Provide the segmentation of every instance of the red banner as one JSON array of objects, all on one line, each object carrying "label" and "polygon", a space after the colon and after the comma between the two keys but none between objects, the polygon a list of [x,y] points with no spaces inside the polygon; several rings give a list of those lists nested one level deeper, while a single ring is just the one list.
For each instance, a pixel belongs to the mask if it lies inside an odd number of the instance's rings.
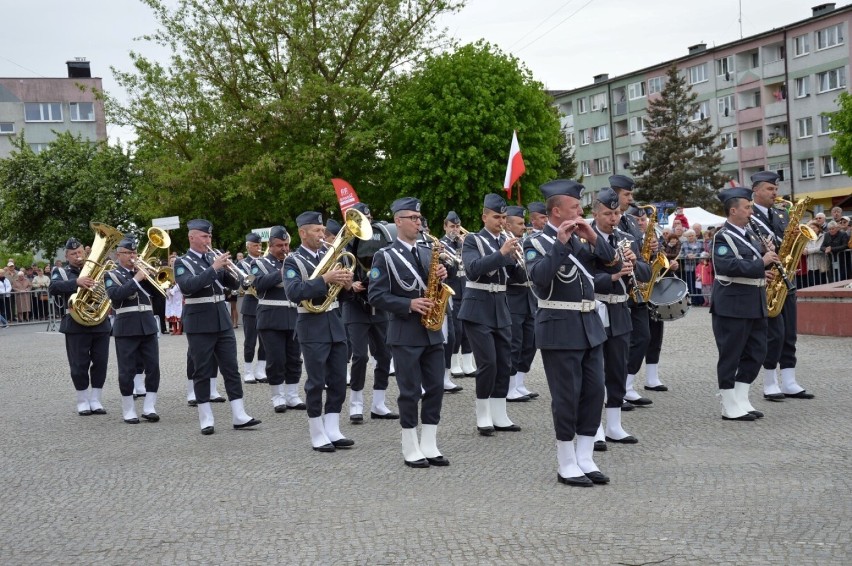
[{"label": "red banner", "polygon": [[338,178],[332,178],[331,181],[334,187],[341,211],[343,213],[354,205],[360,202],[354,188],[345,180]]}]

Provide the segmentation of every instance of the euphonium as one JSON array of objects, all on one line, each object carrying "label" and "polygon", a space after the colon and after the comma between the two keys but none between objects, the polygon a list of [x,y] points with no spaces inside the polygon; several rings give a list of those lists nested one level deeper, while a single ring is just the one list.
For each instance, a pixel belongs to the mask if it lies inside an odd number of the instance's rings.
[{"label": "euphonium", "polygon": [[421,233],[432,241],[432,251],[430,267],[424,297],[433,301],[433,306],[427,313],[422,315],[421,320],[421,324],[429,330],[437,331],[442,329],[448,301],[455,294],[452,288],[440,280],[437,275],[437,270],[440,265],[440,256],[442,252],[443,246],[438,239],[424,232]]},{"label": "euphonium", "polygon": [[[325,254],[309,278],[315,279],[332,270],[344,268],[354,272],[357,260],[351,252],[345,251],[345,247],[355,238],[363,240],[368,240],[372,238],[372,227],[366,216],[355,208],[350,208],[345,212],[344,224],[334,240],[327,248]],[[299,305],[308,311],[315,314],[327,311],[335,301],[343,287],[338,284],[329,284],[326,298],[321,305],[314,305],[311,300],[304,300]],[[348,259],[348,267],[342,262],[344,258]]]},{"label": "euphonium", "polygon": [[657,255],[651,261],[652,251],[652,239],[657,238],[656,227],[657,220],[656,207],[650,204],[640,206],[640,208],[649,209],[650,213],[645,212],[648,218],[648,222],[644,237],[641,253],[643,260],[649,263],[651,268],[651,277],[647,283],[636,281],[636,289],[639,291],[633,296],[640,296],[645,303],[649,301],[654,287],[656,283],[669,268],[669,260],[662,251],[658,251]]},{"label": "euphonium", "polygon": [[91,251],[86,259],[78,277],[89,277],[95,280],[95,284],[91,289],[81,288],[69,297],[68,308],[69,314],[75,321],[84,326],[96,326],[105,320],[111,307],[110,301],[105,289],[104,280],[105,273],[115,268],[115,263],[107,258],[108,254],[124,237],[122,233],[110,226],[101,223],[91,222],[90,226],[95,233],[95,239],[92,244]]},{"label": "euphonium", "polygon": [[[811,197],[806,197],[791,205],[789,212],[789,222],[783,236],[780,248],[777,253],[784,272],[791,274],[795,273],[805,246],[808,241],[816,240],[818,236],[808,225],[799,224],[807,205],[811,201]],[[777,277],[772,281],[767,283],[766,291],[767,297],[767,308],[770,317],[775,317],[779,315],[784,305],[788,292],[788,286],[783,277]]]},{"label": "euphonium", "polygon": [[158,265],[159,260],[154,261],[154,254],[160,249],[168,249],[170,246],[170,238],[167,232],[160,228],[152,227],[147,230],[148,241],[135,261],[135,265],[143,270],[148,280],[159,292],[165,296],[167,289],[173,285],[175,281],[172,267]]}]

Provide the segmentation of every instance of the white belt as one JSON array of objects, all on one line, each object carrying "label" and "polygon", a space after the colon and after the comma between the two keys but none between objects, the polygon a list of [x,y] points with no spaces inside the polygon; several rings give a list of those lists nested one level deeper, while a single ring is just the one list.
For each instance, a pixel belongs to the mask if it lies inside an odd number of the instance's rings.
[{"label": "white belt", "polygon": [[532,287],[532,283],[531,281],[527,281],[523,283],[511,283],[510,286],[515,287]]},{"label": "white belt", "polygon": [[726,282],[755,286],[759,287],[763,287],[767,284],[765,278],[754,278],[736,277],[732,277],[718,274],[714,277],[718,280]]},{"label": "white belt", "polygon": [[283,307],[297,307],[297,305],[287,300],[260,299],[258,302],[258,305],[263,305]]},{"label": "white belt", "polygon": [[465,285],[467,289],[468,288],[486,291],[491,293],[504,292],[506,291],[506,284],[488,283],[481,283],[470,281],[466,281]]},{"label": "white belt", "polygon": [[602,302],[610,304],[615,304],[622,303],[627,301],[629,297],[628,295],[610,294],[599,294],[595,293],[595,299]]},{"label": "white belt", "polygon": [[[297,307],[297,311],[298,313],[309,314],[322,314],[320,313],[313,313],[304,308],[304,307],[299,306]],[[338,308],[339,304],[339,302],[338,301],[334,301],[329,308],[325,311],[323,312],[328,312]]]},{"label": "white belt", "polygon": [[152,311],[152,306],[145,304],[138,304],[140,305],[119,308],[114,310],[116,315],[133,312],[139,312]]},{"label": "white belt", "polygon": [[212,303],[216,303],[225,301],[225,295],[214,295],[209,297],[187,298],[184,299],[184,303],[188,305],[195,304]]},{"label": "white belt", "polygon": [[580,302],[552,301],[550,300],[538,300],[538,307],[544,309],[567,310],[586,312],[592,312],[596,310],[596,305],[594,300],[584,300]]}]

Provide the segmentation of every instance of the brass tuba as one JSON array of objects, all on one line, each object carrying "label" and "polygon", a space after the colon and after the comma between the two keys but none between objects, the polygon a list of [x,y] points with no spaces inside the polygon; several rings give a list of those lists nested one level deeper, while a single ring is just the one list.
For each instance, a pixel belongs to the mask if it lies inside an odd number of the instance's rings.
[{"label": "brass tuba", "polygon": [[432,241],[432,251],[430,267],[424,297],[433,301],[433,306],[428,313],[422,315],[421,320],[421,324],[429,330],[437,331],[442,329],[448,301],[455,294],[452,288],[440,280],[437,275],[437,270],[440,265],[440,256],[443,251],[443,246],[438,239],[425,232],[421,233]]},{"label": "brass tuba", "polygon": [[[309,278],[315,279],[330,271],[341,268],[345,268],[354,272],[357,261],[354,255],[344,249],[355,237],[362,240],[370,240],[372,236],[372,227],[366,216],[355,208],[349,208],[344,215],[344,224],[334,240],[327,248],[325,254]],[[321,305],[314,305],[311,300],[304,300],[299,304],[307,311],[315,314],[327,311],[337,298],[343,287],[338,284],[329,284],[326,298]],[[344,265],[342,259],[347,259],[348,265]]]},{"label": "brass tuba", "polygon": [[143,249],[139,254],[135,262],[136,267],[142,269],[145,274],[147,279],[159,292],[165,296],[166,290],[173,285],[175,281],[172,267],[158,265],[160,260],[156,260],[153,256],[159,249],[168,249],[170,246],[170,238],[167,232],[160,228],[152,227],[147,230],[148,241]]},{"label": "brass tuba", "polygon": [[68,310],[71,317],[78,323],[84,326],[96,326],[105,320],[111,307],[110,301],[105,289],[104,280],[105,273],[115,268],[115,263],[107,258],[108,254],[123,238],[123,234],[114,228],[105,224],[95,222],[91,222],[90,226],[95,233],[95,239],[92,244],[90,253],[86,259],[78,277],[89,277],[95,280],[95,284],[91,289],[81,288],[69,297]]},{"label": "brass tuba", "polygon": [[[800,222],[807,205],[810,201],[811,197],[805,197],[794,204],[790,203],[789,222],[783,236],[780,248],[777,252],[781,266],[786,274],[795,274],[804,248],[808,241],[816,240],[818,236],[809,226]],[[783,308],[789,290],[786,279],[782,275],[767,283],[766,292],[768,314],[771,318],[778,316]],[[775,202],[790,202],[777,198]]]}]

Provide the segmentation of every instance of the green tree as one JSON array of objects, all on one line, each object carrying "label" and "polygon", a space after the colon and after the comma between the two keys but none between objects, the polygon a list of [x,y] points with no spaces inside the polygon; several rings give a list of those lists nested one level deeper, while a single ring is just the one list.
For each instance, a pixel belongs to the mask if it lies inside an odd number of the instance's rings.
[{"label": "green tree", "polygon": [[72,235],[83,242],[92,242],[93,233],[89,226],[90,221],[102,222],[122,230],[132,229],[140,219],[137,212],[138,203],[134,198],[134,184],[139,179],[129,156],[122,148],[102,142],[94,143],[64,131],[38,155],[31,149],[22,135],[12,142],[15,148],[8,159],[0,160],[0,223],[3,227],[3,235],[10,248],[21,250],[42,250],[51,254]]},{"label": "green tree", "polygon": [[480,42],[463,46],[455,51],[430,58],[392,93],[388,115],[385,180],[389,196],[413,195],[423,200],[425,213],[435,227],[449,209],[456,210],[465,225],[475,228],[480,225],[483,196],[490,192],[504,194],[502,188],[513,129],[516,129],[527,172],[521,177],[523,201],[541,200],[537,185],[554,178],[558,163],[559,121],[551,100],[540,83],[533,80],[530,72],[516,59],[506,55],[487,43]]},{"label": "green tree", "polygon": [[577,165],[573,146],[569,142],[567,126],[561,129],[561,134],[557,148],[558,156],[558,161],[556,177],[562,179],[573,179],[577,174]]},{"label": "green tree", "polygon": [[248,228],[291,222],[294,216],[308,208],[327,213],[338,209],[330,178],[339,176],[350,181],[363,199],[370,201],[378,184],[379,142],[382,137],[381,103],[394,76],[404,67],[424,57],[442,37],[435,29],[435,18],[462,6],[463,0],[329,0],[306,2],[299,0],[180,0],[173,11],[161,0],[143,0],[153,9],[161,29],[147,39],[169,48],[173,53],[167,68],[133,52],[133,72],[114,71],[120,84],[131,94],[126,106],[110,104],[112,120],[135,127],[138,136],[135,155],[143,175],[148,215],[205,216],[215,223],[214,239],[221,244],[241,242]]},{"label": "green tree", "polygon": [[847,92],[842,92],[837,100],[839,107],[837,111],[829,114],[831,122],[831,129],[835,131],[829,135],[836,142],[832,150],[832,154],[837,160],[843,171],[848,173],[852,171],[852,96]]},{"label": "green tree", "polygon": [[720,171],[722,146],[708,117],[692,120],[699,109],[696,95],[686,83],[685,77],[681,76],[677,67],[674,65],[667,70],[667,82],[659,97],[651,100],[648,107],[648,125],[643,146],[644,157],[632,165],[632,172],[636,176],[637,198],[645,202],[674,201],[683,206],[697,206],[714,210],[720,209],[714,194],[729,180]]}]

